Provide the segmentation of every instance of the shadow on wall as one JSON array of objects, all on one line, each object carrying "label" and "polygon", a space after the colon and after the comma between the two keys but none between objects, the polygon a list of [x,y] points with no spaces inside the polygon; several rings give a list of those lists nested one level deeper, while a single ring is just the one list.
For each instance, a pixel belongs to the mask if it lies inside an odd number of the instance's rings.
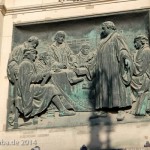
[{"label": "shadow on wall", "polygon": [[[90,143],[89,141],[88,145],[82,145],[80,148],[80,150],[96,150],[107,149],[109,150],[114,149],[111,145],[110,132],[111,134],[112,128],[112,121],[110,116],[109,115],[108,111],[115,112],[119,111],[117,110],[119,109],[104,109],[102,112],[101,108],[99,111],[98,109],[96,113],[94,110],[89,118],[90,132]],[[95,91],[95,87],[99,84],[99,77],[101,76],[94,74],[94,78],[90,90],[89,96],[93,95],[93,92],[95,92],[94,101],[98,95],[97,95]],[[91,102],[91,106],[92,104],[94,109],[95,107],[95,103]],[[112,82],[107,80],[109,79],[106,79],[108,84]],[[103,69],[103,74],[105,74],[105,72]],[[114,87],[110,87],[110,91],[112,88]],[[105,75],[104,75],[104,76],[108,77]],[[112,78],[111,80],[113,80]],[[98,115],[99,114],[101,115]]]},{"label": "shadow on wall", "polygon": [[[87,146],[87,150],[94,150],[107,149],[111,149],[110,133],[112,129],[112,124],[110,116],[107,115],[107,111],[100,115],[102,116],[100,117],[94,112],[93,111],[91,117],[89,118],[90,130],[90,141],[88,145]],[[98,83],[99,85],[99,75],[95,75],[98,73],[96,69],[94,76],[94,77],[90,91],[89,96],[92,94],[93,94],[93,89],[94,87],[95,96],[94,100],[98,96],[96,92],[95,91],[95,86],[96,88]],[[96,104],[94,103],[90,103],[94,106],[93,107],[94,109]],[[99,110],[98,113],[102,111],[100,110]],[[84,147],[83,150],[86,150]],[[105,73],[105,71],[102,72]]]}]

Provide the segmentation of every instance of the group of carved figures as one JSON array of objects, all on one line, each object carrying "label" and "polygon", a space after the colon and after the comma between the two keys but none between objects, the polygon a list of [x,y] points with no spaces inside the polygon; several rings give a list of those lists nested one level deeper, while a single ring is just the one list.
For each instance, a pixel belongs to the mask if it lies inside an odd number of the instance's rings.
[{"label": "group of carved figures", "polygon": [[[27,41],[20,45],[15,47],[11,53],[8,63],[7,71],[9,80],[13,86],[14,90],[14,104],[15,108],[14,123],[14,127],[18,128],[18,120],[19,114],[23,114],[24,118],[34,118],[41,113],[49,109],[52,103],[56,106],[59,112],[59,116],[68,116],[75,115],[75,111],[72,104],[68,101],[61,90],[55,83],[52,76],[58,72],[65,71],[69,78],[70,84],[77,84],[85,79],[81,78],[84,76],[91,81],[95,77],[95,97],[96,103],[95,110],[97,110],[97,115],[103,114],[103,109],[119,108],[116,110],[119,110],[132,107],[132,104],[136,102],[136,107],[131,112],[136,115],[147,115],[150,111],[150,51],[148,39],[145,35],[139,35],[134,38],[134,46],[137,51],[135,55],[131,55],[130,50],[123,37],[117,32],[115,24],[111,21],[107,21],[103,23],[100,35],[100,41],[96,52],[92,52],[89,43],[82,43],[81,48],[79,53],[75,55],[65,40],[66,35],[64,31],[58,31],[55,36],[54,41],[46,52],[39,53],[36,49],[39,44],[38,38],[32,35]],[[76,76],[71,76],[68,70],[72,70]]]}]

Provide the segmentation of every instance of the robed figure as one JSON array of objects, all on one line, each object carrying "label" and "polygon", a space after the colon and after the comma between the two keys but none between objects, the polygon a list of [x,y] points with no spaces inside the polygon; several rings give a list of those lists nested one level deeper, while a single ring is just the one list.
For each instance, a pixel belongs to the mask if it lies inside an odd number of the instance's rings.
[{"label": "robed figure", "polygon": [[148,39],[146,36],[142,35],[138,35],[134,40],[134,47],[135,47],[137,52],[135,55],[134,60],[134,64],[133,75],[131,83],[131,88],[136,99],[137,100],[136,103],[135,115],[146,115],[146,113],[150,113],[150,51]]},{"label": "robed figure", "polygon": [[95,64],[95,59],[96,55],[95,52],[91,52],[92,49],[91,48],[89,44],[87,43],[83,43],[81,46],[80,52],[76,55],[77,63],[77,69],[75,70],[77,74],[77,75],[81,75],[85,74],[88,80],[92,80],[93,79]]},{"label": "robed figure", "polygon": [[65,41],[65,37],[66,35],[64,31],[58,31],[55,36],[54,41],[50,47],[49,46],[49,51],[48,51],[50,59],[49,65],[51,65],[52,69],[65,69],[70,67],[74,65],[75,61],[75,57],[72,51],[69,46]]},{"label": "robed figure", "polygon": [[61,93],[57,87],[55,85],[51,84],[46,84],[46,81],[43,80],[47,79],[51,77],[51,73],[52,72],[43,70],[43,72],[37,72],[35,66],[34,62],[37,56],[37,52],[35,49],[29,50],[30,49],[25,49],[24,52],[24,58],[22,62],[19,66],[19,72],[17,89],[18,93],[18,97],[16,101],[16,106],[21,113],[23,113],[25,118],[33,117],[34,116],[39,114],[45,110],[47,109],[51,102],[53,102],[55,104],[59,111],[59,116],[66,116],[75,115],[75,113],[73,112],[68,111],[61,102],[60,98],[61,94]]},{"label": "robed figure", "polygon": [[7,73],[9,80],[10,81],[14,84],[18,78],[19,65],[23,60],[23,53],[24,49],[30,48],[32,49],[36,49],[37,45],[38,47],[39,42],[38,38],[34,36],[31,36],[29,39],[22,44],[15,47],[11,53],[8,61]]},{"label": "robed figure", "polygon": [[131,106],[130,93],[129,95],[130,89],[131,88],[128,89],[132,74],[132,65],[130,56],[128,51],[128,47],[125,42],[122,36],[120,35],[116,32],[116,28],[113,22],[109,21],[105,22],[104,22],[102,26],[101,39],[98,49],[97,53],[96,68],[97,83],[96,86],[96,109],[105,108],[113,108],[117,107],[120,108],[124,107]]}]

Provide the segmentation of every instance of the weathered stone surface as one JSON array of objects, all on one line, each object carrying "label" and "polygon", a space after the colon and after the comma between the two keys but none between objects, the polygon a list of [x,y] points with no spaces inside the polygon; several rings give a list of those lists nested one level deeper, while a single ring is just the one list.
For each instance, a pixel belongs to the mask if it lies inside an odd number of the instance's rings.
[{"label": "weathered stone surface", "polygon": [[[14,28],[12,52],[8,61],[8,66],[7,70],[10,83],[8,114],[8,129],[18,128],[23,129],[46,128],[89,125],[97,124],[101,121],[107,124],[121,122],[121,123],[141,121],[147,121],[149,118],[150,105],[149,101],[149,59],[149,55],[150,51],[148,41],[148,31],[147,27],[148,17],[148,11],[140,12],[103,17],[94,17],[89,19],[75,20],[59,22],[40,24],[21,26],[15,26]],[[144,116],[144,118],[135,119],[135,116]]]}]

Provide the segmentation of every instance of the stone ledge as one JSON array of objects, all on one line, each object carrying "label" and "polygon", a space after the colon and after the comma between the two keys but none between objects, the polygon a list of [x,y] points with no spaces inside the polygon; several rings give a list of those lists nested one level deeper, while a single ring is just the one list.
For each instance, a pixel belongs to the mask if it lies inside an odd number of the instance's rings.
[{"label": "stone ledge", "polygon": [[81,1],[69,2],[71,1],[67,2],[60,2],[49,4],[34,5],[30,6],[20,7],[15,7],[7,8],[6,13],[6,15],[15,14],[20,14],[30,12],[36,11],[51,10],[57,10],[63,8],[61,9],[66,9],[67,7],[67,9],[76,7],[81,6],[85,6],[100,5],[114,3],[129,2],[134,1],[138,1],[136,0],[118,0],[120,1],[116,0],[93,0],[91,1],[87,0],[85,1]]},{"label": "stone ledge", "polygon": [[6,13],[6,9],[5,5],[1,4],[0,5],[0,11],[4,16]]},{"label": "stone ledge", "polygon": [[[100,13],[90,14],[82,15],[78,16],[80,15],[75,16],[67,17],[56,18],[46,17],[41,20],[31,21],[15,21],[12,23],[16,26],[21,26],[35,24],[51,23],[56,22],[64,21],[68,21],[78,19],[82,19],[87,18],[104,16],[109,15],[117,15],[118,13],[120,14],[124,14],[133,13],[138,11],[143,12],[149,11],[150,8],[148,7],[141,7],[141,8],[129,10],[117,11],[104,13]],[[16,15],[15,13],[14,16]]]}]

